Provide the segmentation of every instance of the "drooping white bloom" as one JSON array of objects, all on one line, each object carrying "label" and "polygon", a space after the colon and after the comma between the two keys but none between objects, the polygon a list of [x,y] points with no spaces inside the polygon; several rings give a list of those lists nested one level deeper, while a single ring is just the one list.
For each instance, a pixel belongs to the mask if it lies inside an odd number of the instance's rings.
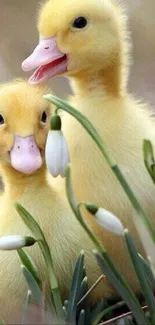
[{"label": "drooping white bloom", "polygon": [[21,248],[27,246],[31,246],[37,241],[34,238],[30,237],[25,237],[18,235],[7,235],[9,236],[4,236],[0,237],[0,250],[13,250]]},{"label": "drooping white bloom", "polygon": [[86,206],[87,210],[93,215],[98,223],[104,228],[114,233],[119,235],[123,235],[124,234],[124,230],[123,226],[121,222],[114,214],[107,210],[103,208],[99,208],[92,204],[87,203]]},{"label": "drooping white bloom", "polygon": [[124,229],[122,224],[118,218],[115,215],[108,211],[100,207],[95,215],[97,222],[102,226],[108,230],[119,235],[123,235]]},{"label": "drooping white bloom", "polygon": [[70,159],[68,147],[66,140],[61,130],[50,130],[48,134],[47,139],[45,150],[45,158],[47,167],[49,171],[53,177],[56,177],[60,175],[63,177],[64,175],[65,168],[68,164],[70,161]]}]

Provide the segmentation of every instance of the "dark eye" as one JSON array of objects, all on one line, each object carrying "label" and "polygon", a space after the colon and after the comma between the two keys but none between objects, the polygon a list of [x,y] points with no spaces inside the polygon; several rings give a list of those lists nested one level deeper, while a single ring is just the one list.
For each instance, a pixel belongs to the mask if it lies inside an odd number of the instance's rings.
[{"label": "dark eye", "polygon": [[87,19],[84,17],[77,17],[74,21],[72,25],[72,27],[81,29],[85,27],[87,24]]},{"label": "dark eye", "polygon": [[47,115],[45,111],[42,113],[41,120],[41,122],[46,123],[47,119]]},{"label": "dark eye", "polygon": [[2,115],[0,115],[0,125],[4,124],[4,119]]}]

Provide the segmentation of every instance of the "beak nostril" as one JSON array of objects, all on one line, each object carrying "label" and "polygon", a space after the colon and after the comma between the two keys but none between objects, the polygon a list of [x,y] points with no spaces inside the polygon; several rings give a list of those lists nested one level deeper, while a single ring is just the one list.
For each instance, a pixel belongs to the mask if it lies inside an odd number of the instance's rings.
[{"label": "beak nostril", "polygon": [[32,148],[34,148],[34,145],[31,145]]},{"label": "beak nostril", "polygon": [[20,149],[20,148],[19,144],[17,148]]},{"label": "beak nostril", "polygon": [[48,47],[43,48],[46,50],[50,48]]}]

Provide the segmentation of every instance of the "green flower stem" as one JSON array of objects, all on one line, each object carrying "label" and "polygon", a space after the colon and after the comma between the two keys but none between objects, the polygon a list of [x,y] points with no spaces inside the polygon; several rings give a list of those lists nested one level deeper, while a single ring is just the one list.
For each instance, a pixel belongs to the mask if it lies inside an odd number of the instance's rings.
[{"label": "green flower stem", "polygon": [[[136,319],[138,313],[138,319],[140,318],[143,324],[147,324],[145,320],[145,318],[142,312],[141,307],[138,301],[130,287],[124,278],[117,269],[117,268],[108,254],[104,246],[88,226],[85,222],[80,211],[79,206],[76,201],[74,197],[71,181],[70,170],[69,165],[66,169],[65,173],[66,179],[66,192],[68,200],[72,210],[75,215],[76,218],[79,222],[97,248],[101,254],[104,261],[114,275],[117,279],[118,283],[120,283],[125,289],[128,295],[128,296],[132,302],[132,307],[134,303],[134,306],[137,311],[137,315],[136,313],[135,318]],[[131,305],[129,302],[129,309]]]},{"label": "green flower stem", "polygon": [[64,110],[76,118],[85,129],[95,142],[98,147],[99,148],[110,167],[122,186],[132,205],[137,213],[137,214],[143,221],[150,233],[153,241],[155,242],[155,232],[153,228],[152,224],[147,217],[147,216],[144,210],[141,206],[136,196],[130,187],[118,166],[113,158],[109,152],[106,145],[102,139],[97,131],[88,119],[81,113],[71,106],[65,101],[57,97],[50,94],[44,96],[44,98],[56,105],[58,107]]},{"label": "green flower stem", "polygon": [[52,293],[54,304],[57,316],[58,316],[60,321],[62,320],[63,316],[63,307],[59,291],[59,289],[57,281],[54,270],[53,263],[51,255],[48,244],[47,244],[46,240],[39,240],[38,243],[43,255],[48,271],[49,276],[50,286]]}]

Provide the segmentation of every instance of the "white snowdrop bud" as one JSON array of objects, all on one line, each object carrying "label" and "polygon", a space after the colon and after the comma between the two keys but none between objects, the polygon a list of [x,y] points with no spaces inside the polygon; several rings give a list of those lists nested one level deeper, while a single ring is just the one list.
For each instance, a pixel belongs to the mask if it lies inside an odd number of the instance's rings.
[{"label": "white snowdrop bud", "polygon": [[65,138],[61,130],[61,120],[59,116],[58,115],[54,115],[51,120],[51,126],[52,130],[49,131],[47,138],[45,150],[45,159],[47,167],[49,171],[53,177],[56,177],[60,175],[63,177],[64,175],[65,169],[68,164],[70,161],[70,157],[67,143]]},{"label": "white snowdrop bud", "polygon": [[0,237],[0,250],[13,250],[21,248],[27,246],[32,246],[37,241],[34,238],[30,237],[25,237],[18,235],[7,235],[9,236],[4,236]]},{"label": "white snowdrop bud", "polygon": [[90,203],[88,203],[85,205],[87,210],[93,215],[98,223],[104,228],[114,233],[119,235],[123,235],[124,233],[124,229],[122,224],[120,220],[113,214],[107,210],[103,208],[99,208],[96,206]]}]

